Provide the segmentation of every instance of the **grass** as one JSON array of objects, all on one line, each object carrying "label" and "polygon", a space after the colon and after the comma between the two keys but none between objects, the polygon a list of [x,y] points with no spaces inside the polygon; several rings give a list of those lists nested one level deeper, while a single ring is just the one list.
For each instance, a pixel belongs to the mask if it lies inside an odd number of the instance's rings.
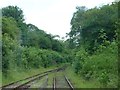
[{"label": "grass", "polygon": [[72,67],[69,66],[65,71],[65,74],[72,83],[73,87],[76,88],[99,88],[100,86],[99,82],[95,80],[91,80],[87,81],[85,80],[80,76],[74,73],[74,69],[73,71]]},{"label": "grass", "polygon": [[32,84],[30,88],[40,88],[44,83],[46,79],[45,77],[44,77],[40,79],[36,81],[35,82],[33,85]]},{"label": "grass", "polygon": [[2,71],[0,69],[0,88],[2,85]]},{"label": "grass", "polygon": [[[36,74],[41,73],[45,71],[50,70],[57,68],[59,67],[56,66],[52,66],[48,68],[44,68],[42,67],[38,69],[33,69],[21,71],[14,71],[12,70],[7,73],[10,74],[6,77],[3,75],[2,79],[1,78],[0,80],[1,80],[3,81],[1,82],[0,83],[1,84],[3,85],[2,86],[10,83],[13,82],[26,78],[32,76]],[[61,66],[60,64],[59,68]]]},{"label": "grass", "polygon": [[54,78],[56,73],[51,73],[49,74],[48,75],[48,84],[47,88],[52,88],[53,86],[53,78]]}]

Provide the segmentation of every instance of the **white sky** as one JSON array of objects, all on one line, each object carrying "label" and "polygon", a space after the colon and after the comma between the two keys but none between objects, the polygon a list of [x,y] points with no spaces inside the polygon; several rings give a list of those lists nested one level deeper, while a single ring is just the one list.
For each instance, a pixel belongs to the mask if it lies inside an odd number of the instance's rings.
[{"label": "white sky", "polygon": [[109,3],[115,1],[113,0],[0,0],[0,8],[10,5],[16,5],[22,9],[25,16],[25,21],[26,23],[30,23],[36,25],[38,28],[43,30],[54,35],[60,35],[60,37],[65,37],[66,35],[70,30],[70,22],[74,12],[76,11],[75,7],[78,6],[86,6],[88,8],[92,8],[96,6],[101,6],[101,5]]}]

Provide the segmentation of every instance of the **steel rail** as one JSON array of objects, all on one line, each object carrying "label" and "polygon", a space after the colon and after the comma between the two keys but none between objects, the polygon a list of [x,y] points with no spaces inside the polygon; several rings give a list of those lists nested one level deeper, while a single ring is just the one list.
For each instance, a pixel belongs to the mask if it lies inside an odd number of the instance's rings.
[{"label": "steel rail", "polygon": [[75,90],[74,89],[71,83],[65,75],[64,76],[64,77],[69,86],[71,90]]},{"label": "steel rail", "polygon": [[25,89],[30,87],[32,85],[26,85],[37,80],[49,74],[46,74],[48,73],[41,75],[25,83],[15,88],[14,90],[19,90],[17,89],[21,90],[19,89]]}]

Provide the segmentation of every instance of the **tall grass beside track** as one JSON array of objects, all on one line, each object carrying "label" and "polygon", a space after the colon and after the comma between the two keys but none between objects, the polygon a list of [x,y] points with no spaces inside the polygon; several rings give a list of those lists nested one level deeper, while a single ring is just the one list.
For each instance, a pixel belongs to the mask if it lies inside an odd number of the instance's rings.
[{"label": "tall grass beside track", "polygon": [[65,70],[65,74],[71,82],[74,88],[99,88],[100,87],[100,83],[97,81],[93,79],[92,79],[88,81],[84,80],[82,77],[82,76],[75,74],[73,68],[71,66],[67,67],[67,69]]}]

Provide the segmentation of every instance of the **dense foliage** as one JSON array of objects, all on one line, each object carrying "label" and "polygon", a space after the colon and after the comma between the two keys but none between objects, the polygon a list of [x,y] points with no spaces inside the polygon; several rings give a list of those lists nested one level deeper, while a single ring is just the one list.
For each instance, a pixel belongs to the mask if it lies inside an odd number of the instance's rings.
[{"label": "dense foliage", "polygon": [[23,12],[19,7],[15,6],[7,6],[9,7],[2,8],[3,17],[2,20],[2,69],[3,75],[7,76],[8,75],[7,73],[11,70],[21,70],[27,69],[44,67],[45,68],[50,66],[53,65],[59,64],[65,62],[62,52],[64,52],[63,49],[63,42],[53,38],[56,36],[54,36],[45,32],[46,31],[41,30],[34,25],[32,24],[26,24],[24,21],[24,17]]},{"label": "dense foliage", "polygon": [[74,69],[77,74],[82,76],[85,80],[95,79],[99,81],[100,82],[102,86],[100,87],[117,87],[118,83],[118,60],[118,50],[117,31],[119,31],[119,27],[116,27],[118,23],[118,2],[117,4],[116,2],[111,4],[100,6],[102,7],[97,7],[90,9],[86,9],[84,6],[75,8],[78,10],[73,14],[73,16],[71,20],[71,30],[68,34],[69,38],[67,41],[69,42],[69,48],[71,48],[73,52],[74,59],[73,61],[73,65]]}]

